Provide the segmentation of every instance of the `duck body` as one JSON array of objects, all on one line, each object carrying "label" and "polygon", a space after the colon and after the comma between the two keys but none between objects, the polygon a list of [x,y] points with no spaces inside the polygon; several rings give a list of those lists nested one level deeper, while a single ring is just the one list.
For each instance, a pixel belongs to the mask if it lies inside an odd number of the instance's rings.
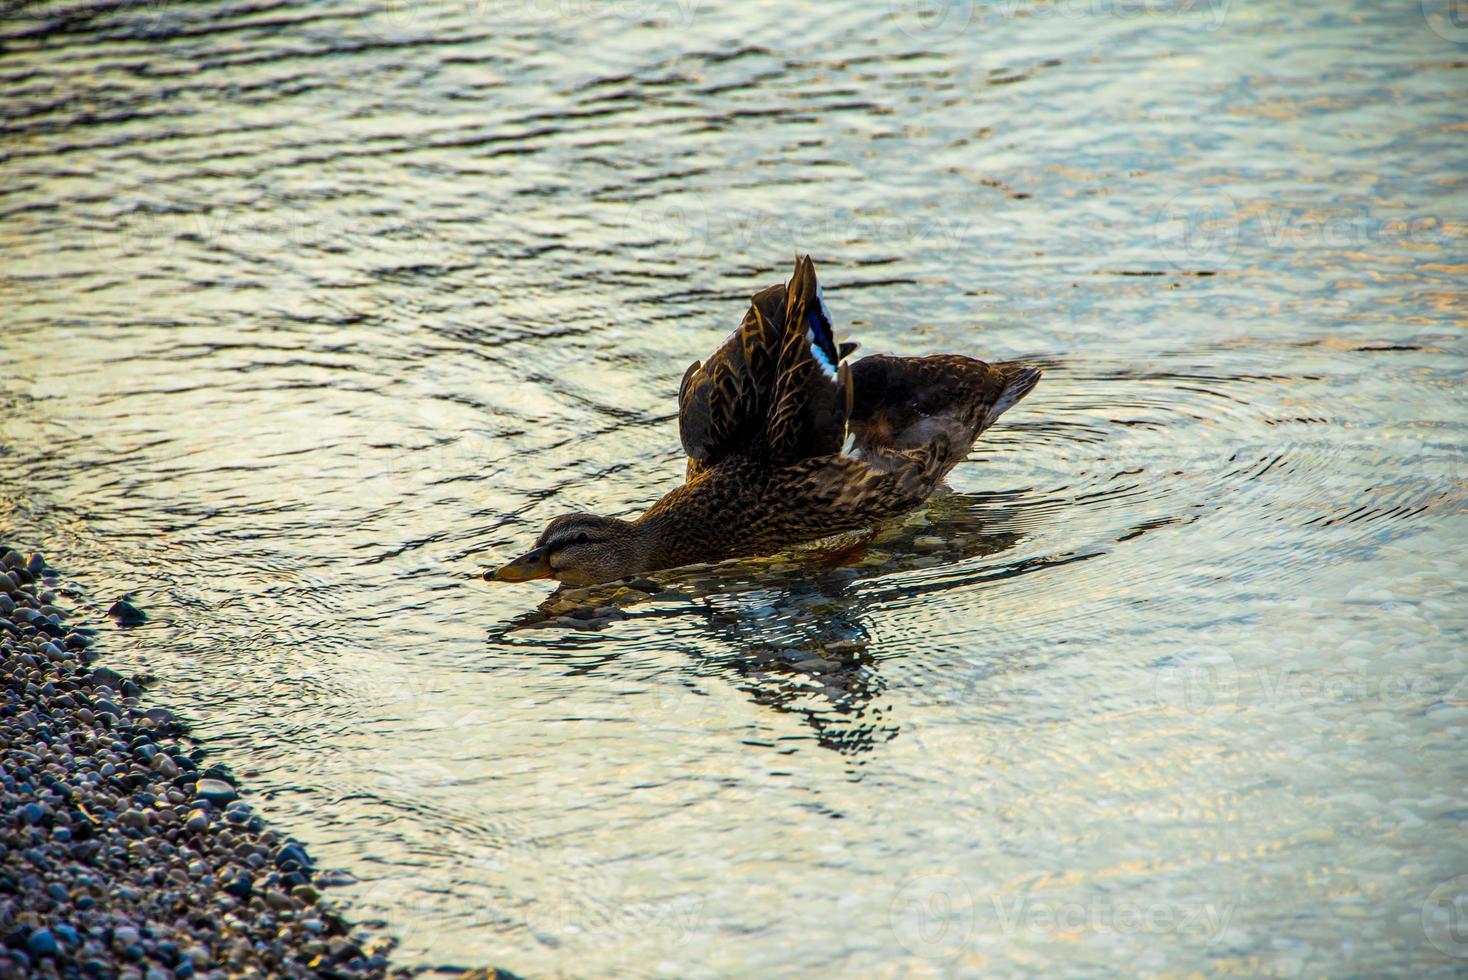
[{"label": "duck body", "polygon": [[529,553],[492,574],[501,581],[548,577],[575,584],[592,584],[679,565],[769,554],[793,545],[876,524],[919,506],[995,420],[1032,390],[1041,375],[1037,369],[1013,362],[990,363],[954,353],[911,358],[877,354],[852,361],[853,343],[837,344],[812,261],[799,258],[789,284],[769,287],[755,295],[741,325],[706,362],[693,362],[679,389],[679,435],[687,455],[686,479],[632,522],[575,513],[552,520]]}]

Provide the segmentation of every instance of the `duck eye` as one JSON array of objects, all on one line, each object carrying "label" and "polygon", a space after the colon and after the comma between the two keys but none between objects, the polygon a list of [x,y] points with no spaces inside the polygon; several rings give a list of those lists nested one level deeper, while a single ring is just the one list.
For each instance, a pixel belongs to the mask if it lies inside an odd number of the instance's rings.
[{"label": "duck eye", "polygon": [[583,531],[578,533],[577,533],[573,539],[573,544],[586,544],[590,542],[589,532]]}]

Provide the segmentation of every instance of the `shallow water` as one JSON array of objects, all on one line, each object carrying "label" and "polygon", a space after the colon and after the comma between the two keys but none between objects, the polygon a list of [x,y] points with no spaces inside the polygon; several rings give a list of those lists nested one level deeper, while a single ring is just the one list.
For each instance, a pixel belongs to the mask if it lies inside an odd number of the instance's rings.
[{"label": "shallow water", "polygon": [[[177,709],[269,814],[361,881],[343,895],[401,935],[404,964],[499,964],[528,975],[1263,973],[1270,976],[1462,974],[1468,945],[1449,917],[1468,886],[1464,522],[1465,33],[1444,5],[1100,4],[826,8],[684,0],[444,5],[149,3],[31,7],[0,22],[2,123],[0,533],[43,547],[99,601],[130,590],[152,621],[107,639],[107,662],[157,674],[151,701]],[[839,329],[869,350],[970,352],[1043,364],[1046,378],[951,477],[953,493],[845,560],[825,552],[661,577],[671,592],[624,603],[628,618],[600,631],[529,628],[546,588],[478,581],[562,511],[636,512],[679,478],[673,398],[685,365],[710,351],[798,249],[815,255]]]}]

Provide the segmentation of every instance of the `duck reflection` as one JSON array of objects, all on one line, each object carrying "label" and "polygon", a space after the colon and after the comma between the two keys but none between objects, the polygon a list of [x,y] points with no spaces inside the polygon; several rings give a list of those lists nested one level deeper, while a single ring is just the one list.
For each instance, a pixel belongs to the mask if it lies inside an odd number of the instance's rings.
[{"label": "duck reflection", "polygon": [[[861,753],[897,736],[898,728],[875,703],[885,687],[865,612],[872,604],[898,597],[956,588],[994,576],[994,565],[974,561],[1009,550],[1022,538],[1018,532],[984,530],[985,526],[1004,525],[1004,509],[994,496],[946,494],[904,521],[770,558],[682,568],[596,587],[561,587],[529,612],[500,628],[493,638],[509,642],[522,631],[559,630],[556,649],[578,648],[584,655],[596,632],[620,620],[677,619],[683,631],[692,617],[710,642],[689,644],[691,674],[721,676],[755,703],[780,713],[798,716],[813,730],[820,746],[845,754]],[[615,663],[620,652],[611,648],[605,656],[579,657],[572,673],[594,672]],[[908,576],[894,583],[892,576],[923,569],[960,569],[966,573],[934,580]]]}]

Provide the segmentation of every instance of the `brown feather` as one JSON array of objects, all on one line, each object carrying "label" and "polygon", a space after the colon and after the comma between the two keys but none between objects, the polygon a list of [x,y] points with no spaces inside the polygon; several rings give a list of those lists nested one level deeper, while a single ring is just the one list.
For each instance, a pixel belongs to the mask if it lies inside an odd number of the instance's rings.
[{"label": "brown feather", "polygon": [[[1035,386],[1040,371],[1014,362],[989,363],[953,353],[911,358],[877,354],[852,362],[843,359],[856,345],[835,343],[819,293],[813,263],[800,258],[789,283],[757,292],[741,324],[709,359],[689,366],[679,387],[679,431],[688,459],[686,480],[631,523],[578,514],[556,519],[541,540],[555,577],[570,582],[594,582],[685,564],[772,553],[799,543],[874,524],[917,507],[968,452],[980,434]],[[848,432],[854,441],[850,455],[838,452]],[[830,375],[817,360],[834,361]]]}]

